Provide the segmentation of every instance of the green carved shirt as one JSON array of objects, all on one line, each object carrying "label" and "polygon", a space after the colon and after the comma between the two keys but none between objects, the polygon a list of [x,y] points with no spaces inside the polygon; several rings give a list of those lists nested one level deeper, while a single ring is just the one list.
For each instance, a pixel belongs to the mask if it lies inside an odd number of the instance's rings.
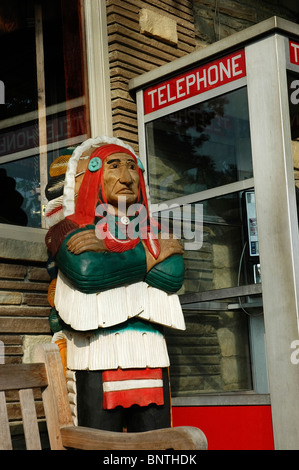
[{"label": "green carved shirt", "polygon": [[78,229],[68,234],[62,243],[56,255],[55,261],[60,270],[79,291],[86,293],[95,293],[110,289],[143,281],[154,287],[162,290],[168,293],[174,293],[178,291],[182,285],[184,277],[184,267],[182,255],[172,255],[152,268],[148,273],[146,269],[146,257],[145,250],[141,241],[132,249],[122,252],[84,252],[78,255],[72,254],[67,247],[67,243],[71,236],[80,231],[94,228],[94,226],[87,226],[84,228]]}]

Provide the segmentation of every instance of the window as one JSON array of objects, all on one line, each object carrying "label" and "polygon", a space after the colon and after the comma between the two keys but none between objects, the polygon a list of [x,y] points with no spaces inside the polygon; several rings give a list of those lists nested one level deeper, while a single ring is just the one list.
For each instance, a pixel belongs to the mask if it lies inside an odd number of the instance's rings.
[{"label": "window", "polygon": [[86,70],[84,60],[84,33],[81,0],[56,0],[36,2],[32,0],[2,0],[0,8],[1,79],[5,87],[5,104],[0,106],[0,180],[1,184],[0,223],[11,224],[33,227],[45,227],[43,212],[46,204],[45,189],[48,178],[48,170],[52,161],[71,147],[81,142],[89,136],[88,103],[86,89]]}]

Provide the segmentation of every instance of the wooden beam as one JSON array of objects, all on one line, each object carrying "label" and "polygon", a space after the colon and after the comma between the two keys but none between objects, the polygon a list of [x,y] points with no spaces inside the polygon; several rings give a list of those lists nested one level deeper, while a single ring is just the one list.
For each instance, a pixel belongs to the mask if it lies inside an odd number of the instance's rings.
[{"label": "wooden beam", "polygon": [[203,302],[240,297],[253,295],[262,294],[262,284],[252,284],[243,286],[229,288],[210,290],[212,291],[199,292],[187,294],[183,294],[179,296],[182,305],[192,303],[199,302]]}]

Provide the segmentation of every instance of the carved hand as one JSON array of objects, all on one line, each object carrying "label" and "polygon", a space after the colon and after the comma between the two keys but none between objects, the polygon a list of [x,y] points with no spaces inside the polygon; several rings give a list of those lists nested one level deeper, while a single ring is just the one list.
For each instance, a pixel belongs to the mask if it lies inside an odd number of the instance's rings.
[{"label": "carved hand", "polygon": [[98,252],[102,252],[107,251],[104,242],[97,237],[93,229],[79,232],[72,236],[67,243],[67,247],[70,252],[77,255],[83,252],[89,251]]},{"label": "carved hand", "polygon": [[158,235],[159,242],[161,249],[160,254],[156,260],[148,250],[144,242],[143,243],[145,250],[146,254],[147,272],[151,269],[157,264],[161,262],[167,258],[173,255],[183,255],[184,251],[180,241],[178,239],[172,238],[165,239],[161,238],[161,234]]}]

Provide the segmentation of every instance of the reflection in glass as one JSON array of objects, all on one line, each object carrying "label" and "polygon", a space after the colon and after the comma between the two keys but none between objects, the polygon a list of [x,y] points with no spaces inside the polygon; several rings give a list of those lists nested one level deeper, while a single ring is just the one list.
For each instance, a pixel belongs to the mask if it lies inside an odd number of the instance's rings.
[{"label": "reflection in glass", "polygon": [[[80,143],[89,136],[88,102],[85,84],[86,73],[83,52],[84,33],[83,28],[83,11],[80,2],[53,0],[49,2],[33,2],[29,0],[1,0],[0,8],[1,81],[5,84],[5,104],[0,106],[0,165],[1,181],[8,183],[7,191],[11,191],[13,181],[16,190],[24,200],[21,205],[26,214],[26,219],[19,214],[16,219],[11,210],[7,211],[8,202],[1,197],[0,208],[1,219],[6,223],[15,223],[35,227],[41,227],[41,205],[45,205],[44,194],[46,183],[47,166],[68,146]],[[40,118],[45,112],[46,121]]]},{"label": "reflection in glass", "polygon": [[41,227],[40,183],[39,160],[38,156],[28,158],[6,163],[0,166],[0,194],[1,198],[0,211],[0,223],[5,223],[17,225],[34,227],[38,228]]},{"label": "reflection in glass", "polygon": [[248,335],[248,318],[242,313],[223,309],[218,311],[184,311],[186,326],[186,331],[170,330],[166,331],[166,337],[170,359],[170,375],[172,397],[192,397],[207,393],[215,393],[232,392],[252,390],[252,381]]},{"label": "reflection in glass", "polygon": [[251,149],[247,97],[246,88],[242,88],[221,96],[179,111],[164,116],[146,124],[146,132],[148,155],[149,179],[152,203],[154,203],[171,199],[242,180],[252,177]]},{"label": "reflection in glass", "polygon": [[288,72],[287,78],[288,80],[289,104],[290,113],[291,135],[292,141],[299,141],[299,75],[294,73]]},{"label": "reflection in glass", "polygon": [[242,249],[242,235],[241,224],[240,203],[238,195],[231,195],[206,201],[203,204],[204,217],[203,228],[203,243],[202,248],[198,251],[185,251],[185,281],[184,286],[185,292],[203,292],[201,291],[237,286],[238,282],[238,271]]},{"label": "reflection in glass", "polygon": [[297,216],[299,213],[299,149],[299,75],[295,73],[288,72],[287,76],[288,82],[289,103],[290,121],[291,132],[292,146],[292,151],[294,171],[295,188],[296,192],[297,208]]},{"label": "reflection in glass", "polygon": [[203,292],[209,290],[233,287],[253,282],[248,269],[251,269],[248,263],[249,249],[246,239],[247,233],[242,193],[233,193],[223,196],[206,200],[202,202],[185,206],[171,205],[172,209],[160,212],[158,219],[164,229],[169,229],[178,238],[183,240],[185,247],[184,257],[185,265],[185,280],[181,293]]}]

